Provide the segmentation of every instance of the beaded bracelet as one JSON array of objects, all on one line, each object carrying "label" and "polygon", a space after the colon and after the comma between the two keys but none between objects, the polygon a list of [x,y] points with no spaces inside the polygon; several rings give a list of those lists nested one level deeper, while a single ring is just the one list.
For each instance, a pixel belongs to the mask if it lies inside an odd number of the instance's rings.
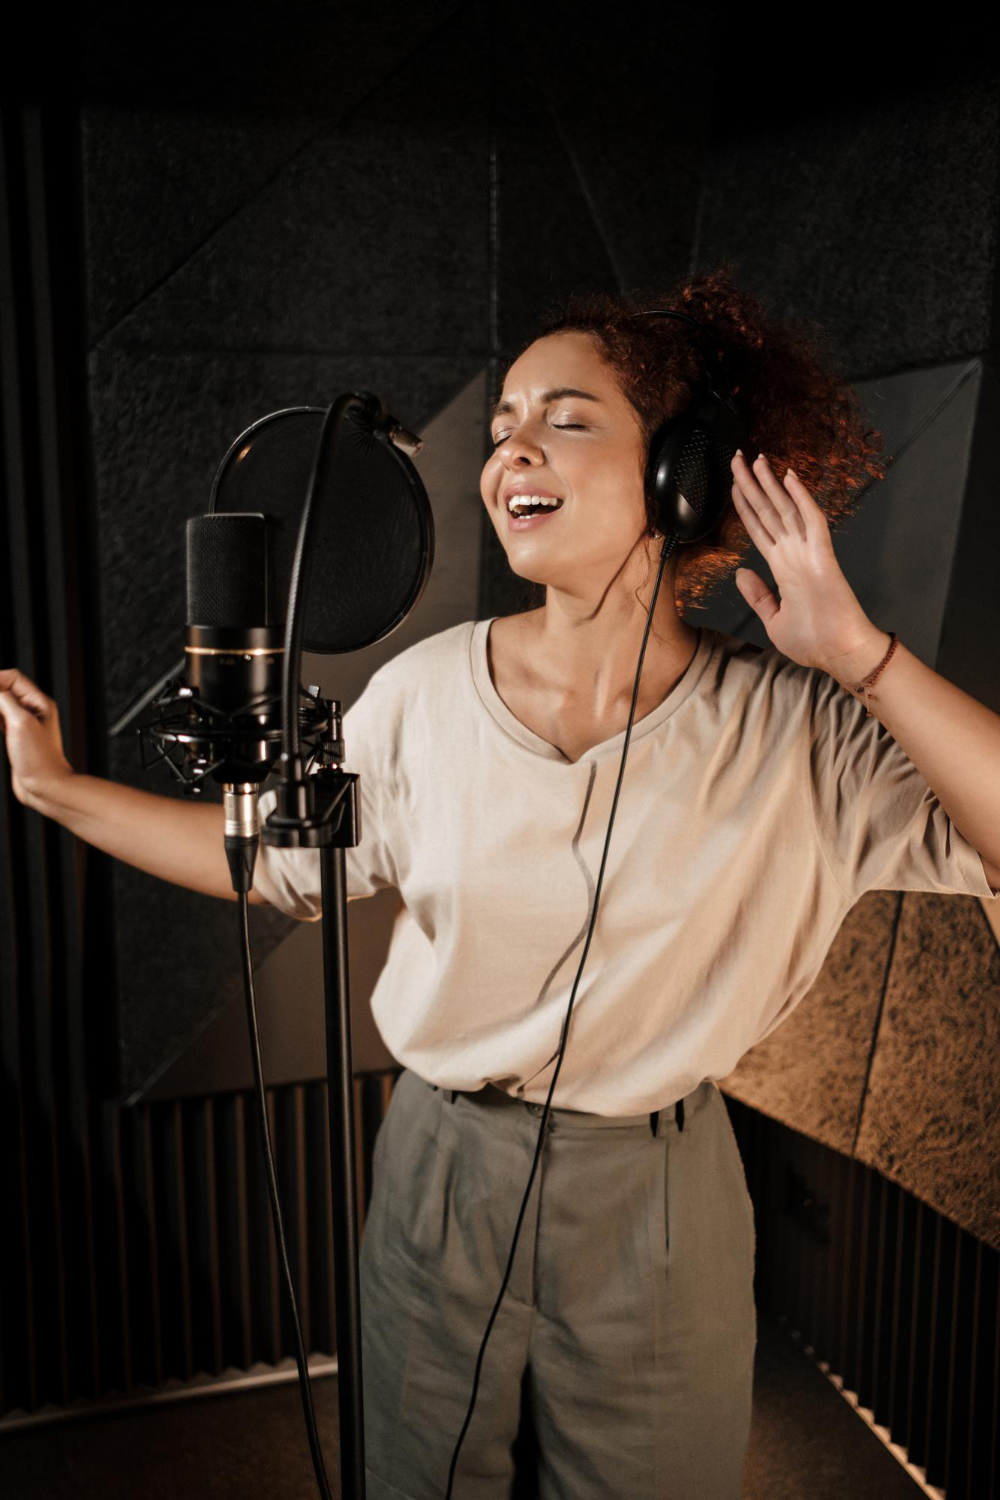
[{"label": "beaded bracelet", "polygon": [[870,700],[876,696],[867,691],[881,673],[892,656],[898,642],[898,636],[896,632],[890,630],[891,643],[886,654],[873,673],[855,688],[849,688],[845,690],[855,693],[865,692],[866,704],[866,717],[872,717],[870,706]]}]

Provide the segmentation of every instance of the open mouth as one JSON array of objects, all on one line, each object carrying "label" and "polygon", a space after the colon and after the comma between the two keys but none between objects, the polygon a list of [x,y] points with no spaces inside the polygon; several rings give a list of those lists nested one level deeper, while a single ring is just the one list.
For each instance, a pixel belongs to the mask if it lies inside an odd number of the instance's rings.
[{"label": "open mouth", "polygon": [[550,514],[561,507],[563,503],[562,499],[551,497],[545,497],[525,495],[513,497],[507,502],[508,515],[515,519],[520,519]]}]

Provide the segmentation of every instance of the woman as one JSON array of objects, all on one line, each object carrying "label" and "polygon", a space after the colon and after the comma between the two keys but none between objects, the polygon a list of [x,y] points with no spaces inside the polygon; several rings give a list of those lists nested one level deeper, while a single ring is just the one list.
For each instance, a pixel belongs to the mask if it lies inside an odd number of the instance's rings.
[{"label": "woman", "polygon": [[[531,1488],[554,1500],[676,1496],[739,1500],[750,1419],[755,1326],[753,1213],[718,1080],[789,1013],[813,982],[844,914],[864,890],[882,887],[991,894],[973,838],[996,857],[999,819],[969,800],[988,770],[971,754],[961,768],[934,764],[963,818],[961,834],[876,712],[883,703],[908,733],[914,704],[933,721],[943,691],[946,722],[986,726],[1000,762],[1000,720],[897,647],[867,696],[844,693],[877,670],[891,637],[867,619],[834,557],[827,517],[848,514],[864,476],[877,472],[853,399],[798,334],[775,324],[721,272],[654,299],[708,323],[721,361],[753,415],[754,453],[733,459],[733,505],[711,538],[673,551],[656,606],[594,935],[578,989],[541,1164],[526,1206],[511,1275],[483,1356],[475,1407],[458,1456],[454,1495],[497,1497]],[[698,339],[678,320],[641,320],[617,298],[589,296],[549,320],[506,370],[480,486],[485,510],[515,574],[545,588],[540,609],[460,625],[419,642],[375,673],[344,726],[350,764],[362,772],[364,842],[352,853],[351,894],[393,885],[405,898],[371,1006],[384,1039],[404,1068],[377,1144],[373,1198],[361,1250],[369,1489],[374,1497],[441,1497],[465,1419],[482,1339],[505,1272],[592,905],[659,549],[642,484],[647,443],[662,420],[681,410],[702,370]],[[753,539],[773,570],[781,604],[755,572],[738,571],[737,587],[765,624],[774,650],[689,625],[676,605],[701,598]],[[274,903],[305,918],[319,914],[318,860],[267,847],[255,883]],[[825,511],[799,477],[756,457],[757,443],[810,475]]]},{"label": "woman", "polygon": [[[873,454],[853,400],[799,333],[771,322],[725,270],[685,282],[662,301],[708,324],[722,364],[753,415],[752,438],[777,459],[735,456],[731,507],[711,537],[672,553],[655,608],[594,934],[578,989],[540,1162],[525,1208],[511,1274],[483,1355],[476,1400],[454,1471],[456,1500],[537,1493],[546,1500],[740,1499],[749,1426],[755,1341],[753,1209],[717,1082],[808,992],[846,910],[868,888],[990,894],[1000,874],[1000,718],[933,672],[866,618],[835,560],[827,519],[848,514]],[[681,410],[701,370],[698,342],[678,320],[645,321],[617,297],[588,297],[550,319],[506,371],[481,482],[482,501],[515,573],[545,588],[543,605],[512,617],[467,622],[421,641],[378,670],[344,719],[348,764],[361,773],[362,841],[346,858],[352,899],[394,886],[404,898],[371,1006],[383,1037],[404,1068],[376,1146],[373,1196],[361,1248],[368,1493],[372,1500],[444,1497],[488,1322],[504,1277],[591,911],[659,547],[642,484],[646,447],[659,422]],[[62,753],[54,705],[19,673],[6,673],[0,691],[17,795],[104,848],[167,878],[232,899],[214,808],[195,808],[73,774]],[[770,650],[685,622],[682,614],[744,555],[752,538],[771,567],[781,601],[754,572],[738,571],[737,588],[766,625]],[[260,846],[253,895],[306,920],[320,916],[318,854]],[[150,802],[186,819],[167,855],[149,835]],[[535,495],[539,516],[516,519]]]}]

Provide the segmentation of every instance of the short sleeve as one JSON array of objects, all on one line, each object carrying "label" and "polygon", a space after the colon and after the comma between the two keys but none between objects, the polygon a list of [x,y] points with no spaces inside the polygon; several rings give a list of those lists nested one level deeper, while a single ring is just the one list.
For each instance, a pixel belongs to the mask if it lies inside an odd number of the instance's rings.
[{"label": "short sleeve", "polygon": [[850,695],[830,675],[817,671],[813,686],[810,757],[810,788],[817,836],[829,866],[844,895],[853,903],[868,890],[887,889],[972,895],[997,900],[987,880],[980,854],[959,831],[932,789],[899,744],[875,715],[867,716],[864,702]]},{"label": "short sleeve", "polygon": [[[342,727],[345,750],[345,770],[358,773],[362,834],[358,845],[345,851],[347,894],[349,898],[371,896],[378,890],[398,884],[389,848],[384,813],[387,800],[385,780],[391,760],[387,750],[394,736],[391,693],[378,671],[352,706],[343,714]],[[269,904],[300,920],[316,921],[321,918],[320,850],[269,846],[260,841],[254,872],[254,887]],[[258,826],[262,826],[276,805],[277,791],[273,787],[261,793],[258,804]]]}]

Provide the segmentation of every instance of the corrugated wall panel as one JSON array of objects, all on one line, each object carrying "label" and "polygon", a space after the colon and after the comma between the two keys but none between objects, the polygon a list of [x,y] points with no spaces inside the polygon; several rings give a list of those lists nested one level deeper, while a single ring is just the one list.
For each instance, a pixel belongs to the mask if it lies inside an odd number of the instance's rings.
[{"label": "corrugated wall panel", "polygon": [[758,1226],[756,1298],[761,1311],[781,1317],[827,1374],[835,1378],[926,1474],[927,1483],[945,1491],[950,1500],[974,1500],[1000,1493],[998,1418],[1000,1411],[1000,1254],[877,1172],[733,1100],[726,1101],[744,1159]]}]

